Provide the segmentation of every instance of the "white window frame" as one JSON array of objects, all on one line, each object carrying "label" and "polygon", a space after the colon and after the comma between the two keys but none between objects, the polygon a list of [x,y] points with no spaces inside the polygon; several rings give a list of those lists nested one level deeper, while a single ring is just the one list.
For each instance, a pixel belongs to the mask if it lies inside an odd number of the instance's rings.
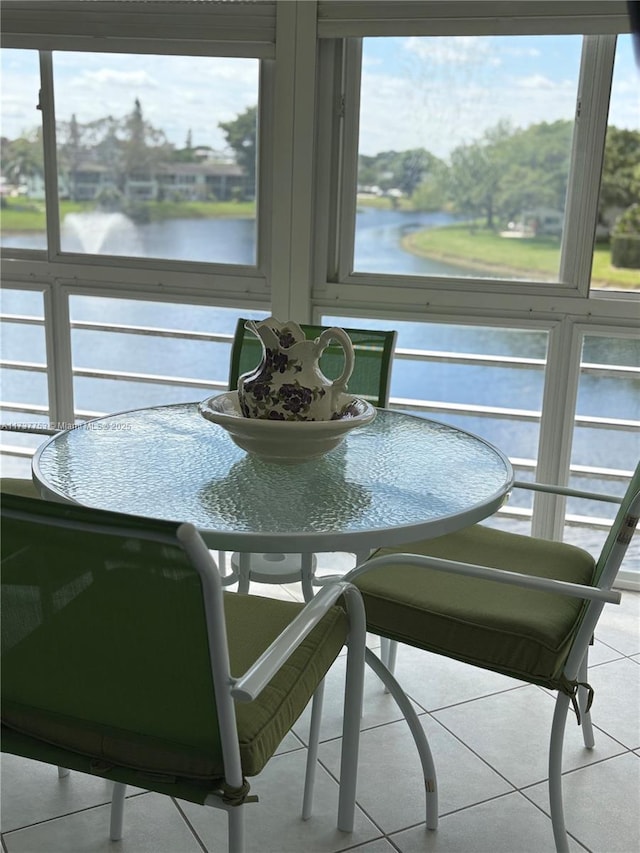
[{"label": "white window frame", "polygon": [[[3,5],[2,48],[39,50],[41,79],[40,106],[42,110],[47,224],[47,248],[43,250],[1,249],[7,279],[35,267],[64,276],[73,275],[86,283],[103,280],[106,269],[113,279],[146,288],[150,279],[163,292],[216,293],[221,300],[232,299],[268,306],[270,295],[273,207],[273,123],[276,3],[268,0],[262,4],[214,2],[201,3],[190,0],[134,0],[124,3],[78,0],[34,0],[30,4],[8,0]],[[57,177],[57,161],[52,51],[67,51],[223,57],[251,57],[261,62],[258,93],[260,142],[256,194],[257,247],[255,265],[189,262],[151,258],[96,257],[61,251]],[[202,36],[215,31],[216,40]]]}]

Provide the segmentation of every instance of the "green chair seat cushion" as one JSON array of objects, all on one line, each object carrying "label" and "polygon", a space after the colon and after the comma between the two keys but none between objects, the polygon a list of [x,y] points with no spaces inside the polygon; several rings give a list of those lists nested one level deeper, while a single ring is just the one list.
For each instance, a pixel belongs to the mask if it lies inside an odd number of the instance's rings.
[{"label": "green chair seat cushion", "polygon": [[[236,703],[236,711],[240,749],[244,774],[250,777],[260,772],[306,707],[316,689],[345,645],[348,634],[348,620],[344,610],[337,606],[331,609],[321,622],[284,665],[256,700],[250,703]],[[251,595],[228,593],[224,596],[232,675],[238,675],[244,672],[295,617],[304,605]]]},{"label": "green chair seat cushion", "polygon": [[32,481],[26,478],[10,478],[4,477],[0,479],[0,493],[4,493],[35,498],[41,497],[39,493]]},{"label": "green chair seat cushion", "polygon": [[[534,683],[561,689],[563,666],[584,609],[583,600],[429,569],[399,565],[392,565],[370,570],[354,580],[364,596],[368,631],[414,646]],[[591,583],[595,567],[594,560],[587,552],[573,546],[510,533],[476,525],[459,532],[395,549],[381,549],[372,556],[400,553],[413,553],[583,584]]]},{"label": "green chair seat cushion", "polygon": [[[151,606],[155,598],[147,575],[139,599],[129,579],[126,599],[118,590],[118,569],[67,596],[64,607],[50,601],[51,611],[14,646],[3,651],[2,675],[3,723],[18,732],[105,763],[194,780],[217,780],[224,774],[206,640],[192,625],[204,621],[202,614]],[[235,704],[243,773],[247,776],[258,774],[305,707],[316,688],[344,645],[348,629],[346,615],[341,607],[333,607],[299,647],[255,701]],[[232,675],[241,675],[295,617],[304,605],[254,596],[225,593],[225,608]],[[31,587],[4,587],[5,605],[10,609],[9,595],[28,595]],[[176,622],[184,626],[185,643],[164,642],[165,634],[176,637]],[[149,603],[138,621],[124,610],[143,607]],[[67,684],[76,682],[78,690],[70,692]]]}]

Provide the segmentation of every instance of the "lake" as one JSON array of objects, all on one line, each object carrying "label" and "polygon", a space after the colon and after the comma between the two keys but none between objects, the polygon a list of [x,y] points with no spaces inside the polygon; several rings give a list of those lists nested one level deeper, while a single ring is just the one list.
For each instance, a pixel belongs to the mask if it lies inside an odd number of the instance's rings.
[{"label": "lake", "polygon": [[[61,243],[63,251],[188,261],[254,265],[256,261],[256,220],[245,218],[196,219],[177,219],[137,225],[121,213],[96,212],[66,215],[61,228]],[[461,268],[416,256],[401,250],[400,241],[404,235],[412,231],[445,225],[456,220],[446,213],[412,212],[365,208],[358,212],[356,226],[355,269],[370,272],[433,275],[461,275]],[[13,248],[42,250],[46,242],[43,233],[14,233],[0,236],[0,245]],[[465,269],[464,274],[473,274],[473,270]]]},{"label": "lake", "polygon": [[[120,214],[73,215],[64,220],[63,243],[65,250],[251,264],[255,250],[255,221],[247,219],[213,219],[175,220],[136,226]],[[544,372],[539,368],[516,368],[395,360],[391,393],[396,398],[410,398],[538,411],[542,403]],[[225,381],[228,369],[228,345],[76,330],[72,334],[74,364],[85,368],[152,373]],[[339,316],[325,318],[326,323],[398,329],[398,347],[545,359],[547,338],[545,331],[453,325],[423,322],[367,321],[362,324]],[[461,270],[404,252],[400,242],[409,231],[446,224],[452,220],[445,214],[369,209],[358,212],[355,260],[355,270],[404,274],[459,275]],[[204,331],[232,332],[238,311],[189,305],[153,304],[134,300],[73,296],[70,309],[74,320],[89,320]],[[203,392],[188,386],[173,387],[91,378],[75,378],[76,407],[87,411],[112,411],[203,397]],[[538,423],[469,414],[435,414],[435,417],[484,436],[513,457],[534,459],[537,455]],[[578,408],[579,414],[601,416],[604,399],[607,417],[640,418],[640,381],[587,375],[581,379]],[[602,430],[579,428],[575,433],[572,463],[629,469],[638,455],[638,436],[618,431],[612,441]],[[45,362],[44,337],[40,328],[6,324],[1,342],[4,358]],[[640,362],[640,347],[636,341],[591,337],[586,339],[584,361],[637,366]],[[6,400],[46,402],[45,380],[32,373],[27,384],[21,371],[5,371],[2,394]],[[3,296],[4,311],[35,313],[27,303],[33,296],[12,291]],[[2,243],[21,248],[37,248],[42,235],[9,235]]]}]

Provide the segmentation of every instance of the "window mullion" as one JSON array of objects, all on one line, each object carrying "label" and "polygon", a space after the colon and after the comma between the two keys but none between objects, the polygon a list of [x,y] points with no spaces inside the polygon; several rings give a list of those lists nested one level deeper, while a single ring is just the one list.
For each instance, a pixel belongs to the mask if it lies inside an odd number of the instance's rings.
[{"label": "window mullion", "polygon": [[340,203],[338,214],[339,239],[338,248],[338,281],[343,281],[353,272],[356,219],[358,168],[360,90],[362,55],[362,39],[349,39],[345,42],[343,96],[343,140],[341,170]]},{"label": "window mullion", "polygon": [[313,178],[314,146],[307,143],[313,139],[316,116],[316,80],[318,52],[316,3],[304,3],[299,5],[296,23],[295,52],[292,182],[291,277],[288,316],[311,320],[311,283],[313,232],[312,226],[313,206]]},{"label": "window mullion", "polygon": [[[538,459],[535,479],[539,482],[567,485],[568,481],[581,352],[581,337],[576,332],[572,319],[566,318],[550,331],[545,374],[545,385],[542,406],[542,416],[540,426]],[[532,535],[561,541],[563,532],[565,499],[555,495],[535,493],[532,523]]]},{"label": "window mullion", "polygon": [[616,36],[586,36],[583,46],[570,174],[569,174],[559,281],[575,284],[583,295],[588,296],[593,255],[593,243],[597,218],[600,181],[607,127],[608,110],[616,42]]},{"label": "window mullion", "polygon": [[337,274],[337,246],[338,242],[337,219],[341,141],[341,121],[340,113],[342,66],[342,42],[335,40],[320,40],[318,46],[318,69],[316,85],[316,100],[317,110],[315,144],[314,179],[313,197],[314,201],[312,290],[323,286],[327,280],[334,281]]},{"label": "window mullion", "polygon": [[41,51],[39,55],[40,63],[41,86],[38,106],[42,114],[44,174],[47,242],[48,259],[52,260],[60,254],[60,225],[58,195],[58,181],[53,73],[52,55],[51,51]]},{"label": "window mullion", "polygon": [[270,276],[273,312],[276,316],[306,321],[311,317],[310,301],[313,191],[313,148],[311,144],[315,114],[315,89],[317,50],[315,4],[283,4],[279,9],[277,24],[273,136],[273,155],[272,238]]},{"label": "window mullion", "polygon": [[52,286],[47,288],[44,293],[45,339],[47,362],[47,377],[50,418],[52,424],[66,424],[73,423],[75,419],[72,362],[72,355],[68,289],[55,282]]}]

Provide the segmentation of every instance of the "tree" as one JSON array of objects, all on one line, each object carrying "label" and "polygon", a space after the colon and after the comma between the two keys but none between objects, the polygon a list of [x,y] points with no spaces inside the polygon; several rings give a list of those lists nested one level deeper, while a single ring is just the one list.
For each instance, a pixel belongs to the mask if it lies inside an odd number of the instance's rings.
[{"label": "tree", "polygon": [[476,217],[481,215],[485,217],[487,228],[493,228],[497,194],[501,175],[500,166],[496,159],[495,152],[485,139],[470,145],[460,146],[452,152],[449,179],[449,187],[455,206],[459,212]]},{"label": "tree", "polygon": [[71,119],[67,125],[60,128],[59,137],[58,167],[66,171],[68,178],[69,193],[72,200],[78,200],[78,174],[83,156],[83,128],[78,122],[75,114],[72,114]]},{"label": "tree", "polygon": [[380,152],[374,156],[368,155],[360,155],[359,159],[358,182],[360,186],[376,186],[385,191],[393,189],[399,189],[408,197],[413,198],[416,191],[424,182],[433,185],[435,176],[440,173],[443,167],[442,161],[423,148],[418,148],[399,152],[393,151]]},{"label": "tree", "polygon": [[607,129],[599,205],[599,215],[601,223],[607,220],[607,211],[624,209],[640,201],[640,131],[621,129],[611,126]]},{"label": "tree", "polygon": [[539,208],[549,208],[559,212],[564,209],[570,158],[572,122],[558,121],[553,123],[542,122],[523,129],[513,130],[508,123],[502,122],[486,131],[478,141],[457,148],[452,152],[449,179],[449,184],[453,202],[460,213],[486,216],[486,227],[493,228],[498,218],[505,224],[528,210]]},{"label": "tree", "polygon": [[94,160],[107,170],[108,174],[112,177],[120,192],[124,192],[125,180],[122,164],[122,143],[118,135],[120,121],[110,116],[92,123],[86,126],[86,131],[94,137],[95,141],[91,154]]},{"label": "tree", "polygon": [[251,195],[255,195],[257,148],[257,106],[247,108],[233,120],[228,122],[221,122],[217,124],[224,133],[228,146],[234,151],[236,163],[245,170],[247,192]]},{"label": "tree", "polygon": [[429,211],[445,210],[450,201],[449,182],[449,169],[446,163],[433,156],[428,170],[422,174],[421,182],[414,190],[411,196],[412,205],[416,210]]},{"label": "tree", "polygon": [[154,165],[165,156],[167,144],[164,132],[156,129],[144,119],[143,112],[140,100],[135,98],[133,111],[124,119],[123,126],[124,136],[122,150],[124,171],[127,177],[137,173],[147,175],[151,173]]},{"label": "tree", "polygon": [[17,186],[36,176],[44,174],[43,148],[41,128],[38,128],[12,141],[3,141],[2,159],[3,163],[3,172],[10,181]]},{"label": "tree", "polygon": [[539,208],[548,208],[559,212],[564,210],[567,188],[573,127],[572,122],[560,120],[552,123],[543,122],[515,131],[509,136],[503,139],[499,155],[503,170],[496,199],[496,208],[503,221],[507,222],[521,215],[523,211]]}]

